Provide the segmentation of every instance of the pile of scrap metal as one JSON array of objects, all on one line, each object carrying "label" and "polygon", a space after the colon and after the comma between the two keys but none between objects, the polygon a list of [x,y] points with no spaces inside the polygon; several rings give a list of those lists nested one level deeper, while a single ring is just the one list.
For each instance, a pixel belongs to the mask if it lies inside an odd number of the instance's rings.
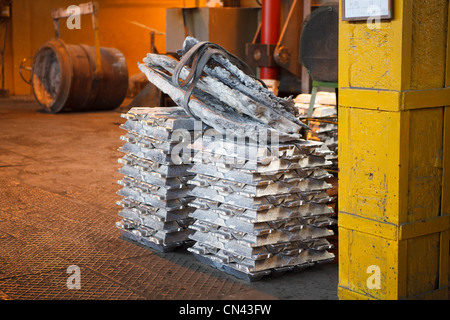
[{"label": "pile of scrap metal", "polygon": [[[183,138],[167,136],[166,143],[183,144],[191,158],[183,157],[181,166],[187,165],[190,174],[182,188],[186,193],[178,194],[185,203],[177,203],[178,208],[190,206],[187,223],[183,220],[183,226],[188,226],[187,238],[195,242],[188,249],[199,261],[248,281],[255,281],[268,274],[281,273],[290,270],[301,270],[319,263],[333,261],[334,255],[326,251],[332,247],[326,238],[334,234],[327,227],[335,223],[333,210],[329,206],[331,199],[326,192],[331,186],[325,181],[330,175],[325,169],[332,164],[324,158],[332,152],[321,142],[303,140],[300,131],[307,126],[298,118],[294,101],[290,98],[279,98],[269,91],[262,82],[253,76],[242,62],[219,46],[187,37],[179,54],[183,58],[179,61],[165,55],[148,54],[140,68],[151,82],[180,106],[170,117],[184,119],[189,118],[199,124],[194,134],[182,134]],[[142,141],[142,136],[148,135],[153,130],[143,130],[152,109],[142,108],[143,115],[128,120],[123,128],[139,134],[128,137],[128,141]],[[152,157],[153,152],[140,148],[139,152],[127,147],[122,150],[153,161],[168,160]],[[129,196],[133,191],[120,193],[128,198],[138,199],[143,206],[154,207],[150,198]],[[177,159],[180,149],[164,149]],[[132,228],[143,234],[135,219]],[[134,124],[144,131],[132,130]],[[124,221],[119,226],[124,230]]]},{"label": "pile of scrap metal", "polygon": [[[251,75],[251,70],[238,58],[232,55],[216,44],[205,42],[200,42],[194,38],[187,37],[179,54],[183,57],[180,62],[166,55],[148,54],[144,60],[145,64],[139,64],[139,68],[156,87],[169,96],[178,105],[184,107],[187,113],[223,134],[232,131],[237,135],[244,135],[252,137],[265,132],[268,136],[277,135],[281,142],[301,138],[299,131],[307,126],[297,118],[295,105],[292,99],[279,98],[269,91],[261,81]],[[194,67],[187,66],[192,63]]]},{"label": "pile of scrap metal", "polygon": [[[337,117],[336,94],[333,92],[318,92],[315,99],[314,110],[312,114],[312,118],[309,125],[311,129],[308,131],[307,138],[309,140],[321,141],[334,153],[327,156],[327,160],[330,160],[334,165],[329,169],[337,173],[338,165],[338,128]],[[298,109],[300,119],[307,119],[308,110],[310,106],[311,94],[300,94],[295,99],[295,104]]]}]

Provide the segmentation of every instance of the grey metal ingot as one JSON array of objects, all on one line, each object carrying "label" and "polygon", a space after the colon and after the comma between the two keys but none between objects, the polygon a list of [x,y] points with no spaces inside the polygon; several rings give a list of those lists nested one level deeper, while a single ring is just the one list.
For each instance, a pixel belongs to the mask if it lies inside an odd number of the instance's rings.
[{"label": "grey metal ingot", "polygon": [[279,270],[287,267],[292,270],[293,267],[306,266],[311,266],[318,263],[322,263],[331,261],[334,259],[334,255],[325,250],[316,250],[307,248],[277,253],[265,259],[254,260],[219,249],[214,247],[199,243],[195,243],[191,248],[187,249],[195,254],[207,259],[211,259],[212,265],[221,269],[226,266],[246,274],[250,277],[250,282],[254,276],[258,276],[259,272],[269,271],[262,274],[262,275],[266,275],[273,271]]},{"label": "grey metal ingot", "polygon": [[238,160],[222,155],[213,155],[198,153],[194,156],[193,161],[197,163],[212,163],[218,167],[227,168],[238,168],[241,170],[249,172],[265,173],[269,174],[298,169],[308,169],[318,167],[330,166],[332,163],[324,158],[311,155],[302,159],[295,160],[279,159],[271,161],[267,164],[263,164],[250,160]]},{"label": "grey metal ingot", "polygon": [[309,155],[323,156],[332,153],[322,142],[300,139],[288,142],[281,142],[271,139],[266,139],[266,137],[261,137],[259,142],[246,141],[245,137],[240,137],[236,135],[225,136],[212,134],[208,135],[204,134],[201,138],[198,138],[188,147],[194,150],[200,151],[203,153],[211,153],[217,155],[225,155],[229,157],[233,157],[238,159],[251,160],[260,163],[267,163],[276,159],[302,159]]},{"label": "grey metal ingot", "polygon": [[270,232],[259,235],[239,231],[229,228],[223,227],[204,221],[198,220],[188,227],[197,231],[193,234],[192,239],[203,243],[212,244],[217,247],[219,247],[227,243],[228,241],[235,240],[250,247],[256,247],[283,242],[294,241],[305,241],[327,237],[333,235],[333,231],[320,227],[316,227],[306,224],[291,225],[278,229],[274,229]]},{"label": "grey metal ingot", "polygon": [[[159,149],[153,148],[148,148],[144,146],[138,142],[128,142],[118,149],[118,151],[128,154],[132,154],[138,157],[155,162],[160,164],[167,165],[174,165],[183,164],[183,159],[179,157],[173,158],[170,153],[168,154]],[[189,154],[187,157],[191,156]]]},{"label": "grey metal ingot", "polygon": [[129,198],[124,197],[121,201],[117,201],[117,205],[121,206],[125,209],[136,211],[140,216],[144,216],[161,222],[167,222],[171,221],[184,220],[188,218],[190,213],[196,210],[191,207],[187,207],[180,209],[173,210],[169,210],[166,208],[160,208],[143,203],[134,200]]},{"label": "grey metal ingot", "polygon": [[192,231],[190,229],[186,228],[178,232],[169,232],[169,233],[144,226],[135,224],[134,222],[127,219],[123,219],[120,221],[116,222],[116,226],[120,231],[122,236],[126,238],[157,250],[163,252],[171,251],[187,242],[186,240]]},{"label": "grey metal ingot", "polygon": [[230,169],[239,169],[246,172],[265,173],[267,174],[299,169],[304,170],[319,168],[323,168],[332,165],[332,162],[326,160],[325,155],[333,154],[325,145],[321,144],[312,143],[305,148],[299,144],[279,145],[271,147],[263,145],[259,146],[250,144],[236,144],[229,141],[206,141],[205,138],[194,141],[189,147],[194,151],[193,162],[195,163],[212,164],[219,168]]},{"label": "grey metal ingot", "polygon": [[125,197],[153,206],[160,208],[163,208],[169,211],[180,210],[186,208],[188,204],[192,199],[191,197],[184,197],[172,199],[165,200],[160,197],[151,193],[130,187],[126,186],[118,191],[118,195]]},{"label": "grey metal ingot", "polygon": [[166,233],[177,232],[181,231],[186,228],[194,222],[194,218],[188,218],[176,220],[168,221],[163,221],[157,216],[150,214],[144,214],[138,210],[125,208],[119,212],[119,216],[120,216],[128,220],[133,221],[136,225],[140,225],[154,229],[159,230],[165,231]]},{"label": "grey metal ingot", "polygon": [[190,196],[228,204],[242,208],[259,211],[273,208],[273,207],[278,205],[295,207],[305,203],[304,196],[308,196],[321,193],[321,191],[313,191],[298,193],[285,194],[261,196],[262,197],[248,197],[245,193],[245,196],[236,192],[225,192],[220,190],[216,190],[208,187],[202,187],[198,186],[189,191]]},{"label": "grey metal ingot", "polygon": [[166,188],[168,190],[178,189],[182,189],[187,188],[187,182],[194,177],[194,173],[190,173],[189,175],[176,177],[168,178],[158,175],[153,172],[146,171],[144,168],[138,165],[132,166],[128,165],[124,165],[117,171],[125,176],[131,177],[138,180],[144,181],[152,185]]},{"label": "grey metal ingot", "polygon": [[[205,129],[202,126],[198,127],[201,123],[201,121],[196,120],[188,115],[182,107],[178,106],[174,107],[138,108],[139,107],[131,108],[126,114],[122,114],[121,117],[125,118],[130,126],[129,128],[123,128],[126,130],[130,130],[140,133],[131,126],[135,125],[138,129],[142,125],[143,134],[152,137],[153,129],[158,129],[170,132],[180,129],[191,131]],[[145,129],[149,129],[148,133]]]},{"label": "grey metal ingot", "polygon": [[152,241],[158,244],[172,244],[180,242],[185,240],[188,234],[193,232],[188,228],[184,228],[177,232],[167,232],[163,230],[154,229],[146,226],[140,225],[136,223],[131,220],[125,218],[115,224],[119,228],[127,230],[136,230],[135,234],[148,238]]},{"label": "grey metal ingot", "polygon": [[[127,142],[118,150],[125,153],[164,165],[175,165],[190,164],[191,152],[185,147],[196,138],[195,133],[200,134],[205,127],[201,122],[189,117],[181,107],[169,107],[165,108],[133,108],[127,113],[121,115],[128,120],[120,127],[128,132],[120,138]],[[180,156],[180,150],[184,154]]]},{"label": "grey metal ingot", "polygon": [[305,178],[326,179],[332,176],[328,171],[322,168],[301,169],[297,169],[285,171],[264,173],[254,173],[232,168],[226,168],[219,166],[211,165],[211,163],[195,163],[190,170],[193,174],[204,175],[237,182],[245,184],[261,186],[272,183],[277,180],[280,180],[290,182],[301,180]]},{"label": "grey metal ingot", "polygon": [[297,253],[302,250],[313,249],[313,250],[324,251],[334,247],[325,239],[316,239],[308,241],[297,241],[283,242],[256,247],[251,247],[240,241],[234,239],[224,242],[219,239],[215,241],[207,242],[198,241],[197,239],[202,239],[203,234],[197,232],[189,236],[191,239],[195,239],[197,244],[200,246],[208,247],[216,253],[220,250],[230,255],[240,256],[241,257],[250,260],[264,260],[270,258],[279,253],[288,254]]},{"label": "grey metal ingot", "polygon": [[166,165],[177,164],[182,164],[183,160],[189,160],[190,155],[186,155],[186,159],[177,159],[180,157],[172,157],[172,154],[177,153],[179,148],[186,152],[185,146],[190,143],[196,138],[196,134],[201,134],[206,127],[203,123],[192,118],[187,115],[183,108],[179,107],[167,107],[163,108],[133,108],[127,113],[121,115],[128,120],[119,127],[129,132],[121,137],[122,140],[126,141],[125,145],[118,150],[122,152],[132,154],[139,157]]},{"label": "grey metal ingot", "polygon": [[149,174],[159,177],[171,178],[183,176],[189,176],[193,174],[188,171],[193,166],[190,164],[185,164],[175,165],[163,164],[139,157],[135,155],[128,153],[118,160],[119,163],[130,166],[139,168],[139,170],[143,170]]},{"label": "grey metal ingot", "polygon": [[211,211],[215,213],[210,215],[213,220],[216,216],[221,219],[236,219],[245,221],[251,223],[265,222],[287,218],[304,218],[324,216],[331,216],[335,212],[326,204],[333,199],[324,194],[323,203],[316,203],[312,201],[308,201],[304,200],[295,205],[291,206],[286,204],[276,205],[265,205],[261,206],[257,209],[248,209],[221,202],[198,198],[189,203],[189,206],[195,208],[200,211]]},{"label": "grey metal ingot", "polygon": [[141,147],[146,149],[155,150],[162,154],[169,154],[172,152],[179,141],[164,140],[160,140],[136,133],[132,132],[128,132],[127,134],[120,137],[120,139],[129,143],[134,144],[138,147]]},{"label": "grey metal ingot", "polygon": [[188,185],[184,188],[170,189],[164,188],[166,187],[151,184],[144,181],[140,180],[130,177],[125,176],[123,179],[118,181],[118,184],[135,189],[140,192],[149,193],[158,198],[164,200],[168,200],[177,199],[188,196],[188,193],[193,187]]},{"label": "grey metal ingot", "polygon": [[281,194],[321,191],[326,190],[332,187],[331,185],[327,183],[322,179],[305,178],[292,181],[277,180],[265,183],[260,183],[259,185],[245,184],[240,182],[236,182],[231,180],[221,179],[209,176],[197,174],[197,176],[188,182],[188,184],[203,187],[207,187],[214,190],[217,190],[223,193],[230,193],[242,195],[248,197],[258,197]]},{"label": "grey metal ingot", "polygon": [[276,220],[272,220],[256,222],[249,219],[242,218],[242,216],[234,215],[223,215],[222,213],[215,210],[206,210],[198,209],[189,214],[190,217],[219,226],[232,229],[241,232],[251,233],[257,235],[262,235],[274,232],[277,229],[284,228],[288,226],[299,225],[305,225],[307,224],[316,227],[323,227],[332,225],[337,222],[327,216],[331,216],[332,210],[329,211],[328,215],[323,215],[303,217],[298,216],[296,217],[287,217],[289,218],[281,217]]},{"label": "grey metal ingot", "polygon": [[[172,144],[180,140],[180,137],[182,137],[186,134],[192,133],[192,131],[182,128],[173,130],[163,127],[149,126],[143,121],[129,120],[120,126],[120,128],[132,133],[144,136],[149,140],[153,139],[158,141],[155,143],[161,143],[163,142]],[[198,128],[201,130],[201,126]]]}]

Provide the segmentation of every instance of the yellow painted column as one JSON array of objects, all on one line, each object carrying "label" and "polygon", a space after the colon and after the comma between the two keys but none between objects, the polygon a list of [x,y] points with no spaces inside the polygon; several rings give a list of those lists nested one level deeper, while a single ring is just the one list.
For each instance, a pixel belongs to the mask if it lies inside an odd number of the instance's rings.
[{"label": "yellow painted column", "polygon": [[449,226],[450,202],[450,106],[450,57],[449,0],[394,0],[393,20],[380,22],[379,28],[372,29],[364,22],[340,21],[339,40],[339,178],[339,279],[338,294],[340,299],[448,299]]}]

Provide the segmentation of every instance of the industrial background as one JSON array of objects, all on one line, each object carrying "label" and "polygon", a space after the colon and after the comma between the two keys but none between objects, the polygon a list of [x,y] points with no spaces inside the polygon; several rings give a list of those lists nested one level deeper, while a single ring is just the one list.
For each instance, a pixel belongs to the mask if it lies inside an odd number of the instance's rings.
[{"label": "industrial background", "polygon": [[[101,0],[83,3],[61,0],[0,0],[1,89],[0,98],[0,300],[94,299],[121,300],[228,300],[449,299],[450,159],[450,12],[448,0],[353,1],[349,0],[239,0],[207,1]],[[221,170],[215,158],[187,170],[164,158],[172,147],[167,143],[178,125],[192,132],[190,120],[200,118],[209,127],[220,131],[209,112],[219,106],[223,112],[218,117],[225,125],[266,126],[289,137],[301,134],[289,156],[271,164],[278,169],[263,174],[259,161],[253,171],[235,168],[240,176]],[[177,72],[173,65],[189,53],[199,40],[221,45],[225,58],[239,58],[257,78],[240,78],[218,58],[213,62],[240,81],[229,82],[207,64],[190,96],[166,79]],[[260,212],[276,212],[279,217],[265,221]],[[241,204],[251,198],[253,208]]]}]

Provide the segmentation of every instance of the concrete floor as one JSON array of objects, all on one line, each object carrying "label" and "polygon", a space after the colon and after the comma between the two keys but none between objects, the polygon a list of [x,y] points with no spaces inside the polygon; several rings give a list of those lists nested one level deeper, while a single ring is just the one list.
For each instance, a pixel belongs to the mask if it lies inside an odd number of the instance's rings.
[{"label": "concrete floor", "polygon": [[[287,273],[280,277],[267,277],[258,282],[244,282],[200,263],[183,248],[165,255],[121,239],[114,225],[119,220],[116,191],[121,188],[116,182],[122,176],[116,172],[120,166],[116,160],[123,155],[116,150],[124,143],[118,138],[125,132],[118,127],[125,120],[120,117],[120,112],[127,112],[126,108],[106,112],[76,113],[52,115],[41,112],[39,106],[30,98],[14,98],[0,100],[0,299],[175,299],[179,300],[212,299],[288,299],[337,300],[338,267],[336,262],[318,266],[299,273]],[[72,290],[67,288],[68,268],[72,265],[79,266],[81,273],[81,288]]]}]

